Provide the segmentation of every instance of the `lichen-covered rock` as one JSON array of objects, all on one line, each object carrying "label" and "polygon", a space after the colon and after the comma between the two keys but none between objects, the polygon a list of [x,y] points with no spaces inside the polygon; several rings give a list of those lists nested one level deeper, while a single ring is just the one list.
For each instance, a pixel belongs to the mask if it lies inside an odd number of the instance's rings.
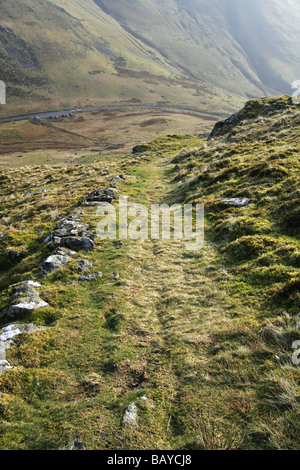
[{"label": "lichen-covered rock", "polygon": [[33,281],[25,281],[20,284],[15,286],[11,286],[13,289],[12,298],[13,302],[10,306],[7,312],[8,316],[14,318],[20,315],[42,308],[48,307],[49,305],[41,299],[39,293],[36,289],[41,287],[40,284]]},{"label": "lichen-covered rock", "polygon": [[57,223],[57,228],[52,232],[52,236],[54,237],[77,236],[82,236],[88,231],[89,227],[88,225],[83,223],[80,219],[77,214],[73,214],[61,219]]},{"label": "lichen-covered rock", "polygon": [[91,261],[84,259],[77,261],[77,264],[76,262],[79,271],[83,273],[88,271],[93,267],[93,263]]},{"label": "lichen-covered rock", "polygon": [[77,214],[73,214],[59,220],[57,223],[56,229],[51,233],[50,240],[48,245],[56,248],[65,248],[69,249],[73,251],[81,251],[79,250],[88,251],[95,249],[94,235],[89,232],[89,225],[82,222]]},{"label": "lichen-covered rock", "polygon": [[125,411],[125,412],[122,423],[124,424],[122,425],[134,427],[138,425],[139,418],[138,413],[138,409],[135,403],[131,403],[127,408]]},{"label": "lichen-covered rock", "polygon": [[11,340],[18,336],[22,334],[30,334],[34,333],[43,329],[45,329],[45,327],[38,326],[33,324],[21,324],[15,323],[3,328],[3,332],[0,336],[0,346],[1,348],[1,344]]},{"label": "lichen-covered rock", "polygon": [[71,258],[69,256],[65,255],[51,255],[51,256],[47,258],[41,266],[41,274],[44,276],[51,274],[57,271],[67,265]]}]

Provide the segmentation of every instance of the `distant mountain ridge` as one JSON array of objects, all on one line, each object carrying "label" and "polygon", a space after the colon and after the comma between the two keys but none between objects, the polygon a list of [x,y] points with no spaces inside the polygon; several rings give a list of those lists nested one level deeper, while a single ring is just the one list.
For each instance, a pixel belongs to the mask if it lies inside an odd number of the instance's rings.
[{"label": "distant mountain ridge", "polygon": [[291,83],[300,78],[300,41],[298,31],[300,19],[300,6],[295,0],[253,0],[249,2],[245,0],[151,0],[43,0],[14,0],[14,2],[0,1],[0,78],[7,83],[8,105],[0,110],[2,115],[17,111],[60,108],[67,106],[81,106],[138,102],[153,104],[166,104],[204,110],[226,112],[239,108],[246,99],[266,95],[277,95],[291,92]]}]

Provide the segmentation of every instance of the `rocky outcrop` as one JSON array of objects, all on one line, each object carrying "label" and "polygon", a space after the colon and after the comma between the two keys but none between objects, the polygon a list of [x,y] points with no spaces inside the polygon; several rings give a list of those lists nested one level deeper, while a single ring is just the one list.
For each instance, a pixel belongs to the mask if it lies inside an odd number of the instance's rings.
[{"label": "rocky outcrop", "polygon": [[146,152],[152,151],[150,145],[143,143],[144,144],[139,144],[133,147],[132,153],[133,155],[142,154]]},{"label": "rocky outcrop", "polygon": [[50,244],[54,245],[54,247],[64,247],[76,251],[81,251],[79,250],[88,251],[95,249],[94,236],[89,230],[90,229],[89,225],[82,222],[77,214],[73,214],[59,220],[56,228],[52,233],[50,237]]},{"label": "rocky outcrop", "polygon": [[259,117],[259,116],[268,115],[271,113],[278,113],[286,110],[290,106],[292,105],[292,100],[290,97],[286,97],[286,99],[282,98],[264,98],[251,100],[247,102],[242,110],[238,113],[231,116],[225,120],[217,122],[209,136],[207,141],[211,141],[212,139],[230,134],[234,129],[237,125],[242,125],[244,121],[248,121],[250,119],[255,119]]},{"label": "rocky outcrop", "polygon": [[217,122],[213,129],[208,138],[208,142],[209,141],[213,139],[217,136],[230,128],[230,124],[235,123],[239,120],[239,116],[238,115],[234,115],[223,121],[221,121]]},{"label": "rocky outcrop", "polygon": [[45,241],[50,247],[55,248],[55,252],[46,259],[40,267],[42,277],[53,273],[64,267],[69,263],[71,256],[75,255],[79,251],[90,251],[95,249],[94,234],[91,234],[89,225],[82,222],[78,214],[72,214],[59,220],[55,229]]}]

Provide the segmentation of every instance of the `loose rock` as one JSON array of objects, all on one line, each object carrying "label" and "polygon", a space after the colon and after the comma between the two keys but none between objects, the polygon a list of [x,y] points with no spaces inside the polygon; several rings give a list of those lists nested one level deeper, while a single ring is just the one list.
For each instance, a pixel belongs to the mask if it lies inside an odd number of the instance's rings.
[{"label": "loose rock", "polygon": [[92,282],[97,280],[101,278],[103,273],[99,272],[95,274],[88,274],[84,276],[80,276],[79,279],[80,282]]},{"label": "loose rock", "polygon": [[93,263],[88,260],[84,259],[82,259],[76,263],[79,271],[83,273],[88,271],[93,267]]},{"label": "loose rock", "polygon": [[106,202],[110,204],[111,204],[118,194],[117,190],[113,188],[108,188],[110,189],[103,189],[95,190],[91,193],[88,195],[87,200],[88,203],[97,203]]},{"label": "loose rock", "polygon": [[84,445],[77,439],[73,441],[68,448],[68,451],[85,451],[86,449]]},{"label": "loose rock", "polygon": [[12,303],[7,312],[8,316],[14,318],[20,315],[42,308],[48,307],[49,305],[41,299],[39,293],[36,289],[42,286],[40,284],[33,281],[25,281],[20,285],[16,285],[13,290],[12,298],[14,303]]},{"label": "loose rock", "polygon": [[222,204],[231,206],[236,207],[245,207],[249,205],[252,201],[252,199],[246,198],[232,198],[230,199],[225,199],[221,201]]},{"label": "loose rock", "polygon": [[138,425],[139,418],[138,413],[138,409],[135,403],[131,403],[127,408],[125,411],[125,412],[122,423],[126,426],[126,425],[129,426],[134,427]]},{"label": "loose rock", "polygon": [[41,274],[44,276],[51,274],[57,271],[67,265],[71,258],[69,256],[63,255],[53,255],[49,257],[48,257],[42,265],[41,268]]}]

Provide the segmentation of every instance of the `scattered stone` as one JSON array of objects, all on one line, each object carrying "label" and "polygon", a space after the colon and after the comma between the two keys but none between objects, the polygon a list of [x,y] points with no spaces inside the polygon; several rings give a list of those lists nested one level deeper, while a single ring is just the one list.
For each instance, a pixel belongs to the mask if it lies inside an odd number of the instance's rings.
[{"label": "scattered stone", "polygon": [[13,302],[6,313],[12,318],[38,309],[48,307],[49,305],[41,299],[39,293],[36,289],[42,286],[40,284],[33,281],[25,281],[20,285],[16,285],[13,290],[13,294],[12,296]]},{"label": "scattered stone", "polygon": [[47,258],[41,266],[41,272],[42,276],[47,276],[45,275],[51,274],[66,266],[70,260],[71,259],[69,256],[63,255],[51,255],[51,256]]},{"label": "scattered stone", "polygon": [[103,189],[95,190],[91,193],[88,195],[87,200],[88,203],[94,203],[105,202],[111,204],[118,194],[117,190],[113,188],[108,188],[110,189]]},{"label": "scattered stone", "polygon": [[116,241],[118,242],[115,242],[115,246],[118,247],[123,247],[124,246],[124,242],[120,241]]},{"label": "scattered stone", "polygon": [[76,262],[79,271],[83,273],[88,271],[93,267],[93,263],[88,260],[84,259]]},{"label": "scattered stone", "polygon": [[138,413],[138,409],[135,403],[131,403],[127,408],[125,411],[125,412],[122,423],[124,424],[122,425],[134,427],[138,425],[139,418]]},{"label": "scattered stone", "polygon": [[113,280],[118,280],[120,277],[119,273],[115,273],[117,272],[113,273]]},{"label": "scattered stone", "polygon": [[232,198],[230,199],[225,199],[221,201],[222,204],[231,206],[236,207],[245,207],[247,206],[253,202],[252,199],[246,198]]},{"label": "scattered stone", "polygon": [[83,207],[97,207],[106,205],[109,203],[98,202],[95,201],[91,202],[85,202],[83,205]]},{"label": "scattered stone", "polygon": [[112,182],[116,182],[121,180],[126,181],[126,177],[123,175],[117,175],[119,176],[115,176],[112,180]]},{"label": "scattered stone", "polygon": [[101,278],[103,273],[99,272],[95,274],[88,274],[84,276],[80,276],[79,279],[80,282],[92,282],[97,280]]},{"label": "scattered stone", "polygon": [[79,440],[75,439],[70,445],[67,450],[70,451],[85,451],[86,449],[83,443],[82,444]]},{"label": "scattered stone", "polygon": [[89,228],[89,226],[81,221],[77,214],[74,214],[59,220],[56,228],[52,233],[52,237],[56,237],[61,238],[68,236],[81,236],[85,235]]},{"label": "scattered stone", "polygon": [[29,191],[24,194],[24,196],[30,196],[39,194],[44,193],[48,192],[46,191],[48,190],[38,189],[40,190],[33,191]]}]

